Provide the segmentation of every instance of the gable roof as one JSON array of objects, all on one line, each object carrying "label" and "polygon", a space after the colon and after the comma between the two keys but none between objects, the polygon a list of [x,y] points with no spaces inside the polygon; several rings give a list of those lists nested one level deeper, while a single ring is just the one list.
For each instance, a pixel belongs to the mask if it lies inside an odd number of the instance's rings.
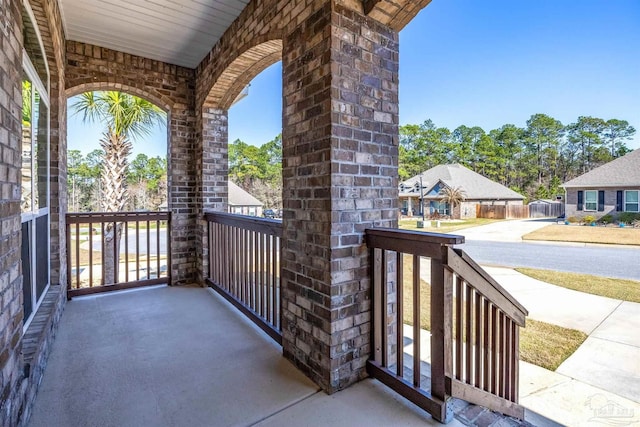
[{"label": "gable roof", "polygon": [[640,149],[637,149],[625,155],[613,160],[561,185],[566,188],[571,187],[609,187],[632,186],[640,186]]},{"label": "gable roof", "polygon": [[263,206],[263,203],[256,198],[252,195],[231,181],[228,181],[229,190],[228,199],[228,204],[231,206]]},{"label": "gable roof", "polygon": [[[438,182],[442,182],[447,186],[451,188],[460,187],[465,193],[465,198],[469,200],[524,200],[524,196],[467,168],[460,164],[446,164],[436,166],[403,182],[405,187],[417,188],[419,194],[419,187],[420,177],[422,177],[422,184],[426,193],[432,189]],[[406,190],[400,194],[407,194]]]}]

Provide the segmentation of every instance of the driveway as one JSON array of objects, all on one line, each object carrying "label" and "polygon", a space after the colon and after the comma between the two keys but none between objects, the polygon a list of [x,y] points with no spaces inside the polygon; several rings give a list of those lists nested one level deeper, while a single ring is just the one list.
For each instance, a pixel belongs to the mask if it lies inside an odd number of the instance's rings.
[{"label": "driveway", "polygon": [[636,280],[640,280],[640,269],[637,265],[640,261],[640,247],[634,246],[569,244],[562,242],[544,242],[522,241],[522,236],[536,230],[555,223],[555,219],[526,219],[501,221],[486,225],[465,229],[450,233],[464,236],[466,243],[459,246],[480,264],[507,267],[526,267],[587,274],[598,276]]},{"label": "driveway", "polygon": [[555,219],[527,219],[523,220],[513,220],[501,221],[485,225],[465,229],[451,233],[465,236],[466,240],[498,241],[503,242],[522,242],[522,236],[529,233],[549,225],[557,223]]}]

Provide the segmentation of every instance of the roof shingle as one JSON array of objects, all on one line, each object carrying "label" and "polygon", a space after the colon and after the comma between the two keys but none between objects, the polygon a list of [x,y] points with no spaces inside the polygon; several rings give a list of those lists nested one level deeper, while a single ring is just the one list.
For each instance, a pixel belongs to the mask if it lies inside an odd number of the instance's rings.
[{"label": "roof shingle", "polygon": [[412,187],[419,182],[421,177],[425,191],[429,190],[440,181],[449,187],[453,188],[460,187],[465,193],[465,198],[469,200],[523,200],[524,196],[467,168],[460,164],[447,164],[436,166],[403,182],[406,187]]},{"label": "roof shingle", "polygon": [[637,149],[627,154],[575,178],[563,184],[564,188],[583,187],[615,187],[640,186],[640,149]]}]

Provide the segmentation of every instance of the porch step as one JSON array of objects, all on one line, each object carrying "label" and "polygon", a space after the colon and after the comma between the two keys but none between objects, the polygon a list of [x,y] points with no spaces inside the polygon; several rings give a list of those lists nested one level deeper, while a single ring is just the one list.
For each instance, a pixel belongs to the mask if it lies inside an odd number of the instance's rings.
[{"label": "porch step", "polygon": [[[529,427],[533,426],[544,427],[554,427],[562,425],[526,408],[525,413],[525,421],[521,420],[498,413],[481,406],[469,403],[463,400],[456,398],[451,398],[450,402],[453,413],[456,420],[467,426],[490,427]],[[431,368],[429,362],[421,361],[421,387],[430,392],[430,384],[431,380],[430,376]],[[413,366],[413,358],[411,354],[404,352],[404,361],[403,378],[408,381],[413,381],[413,370],[409,367]],[[390,369],[395,370],[395,366],[391,366]]]}]

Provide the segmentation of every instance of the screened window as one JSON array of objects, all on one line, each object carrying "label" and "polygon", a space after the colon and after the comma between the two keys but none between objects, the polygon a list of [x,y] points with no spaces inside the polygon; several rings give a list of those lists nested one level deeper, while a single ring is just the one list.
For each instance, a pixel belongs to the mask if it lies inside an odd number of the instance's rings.
[{"label": "screened window", "polygon": [[42,45],[32,12],[25,2],[22,12],[23,21],[22,90],[22,128],[20,144],[21,152],[21,218],[22,226],[21,255],[23,283],[23,314],[24,327],[27,328],[42,301],[50,282],[50,248],[49,183],[50,164],[49,155],[49,113],[48,86],[49,76]]},{"label": "screened window", "polygon": [[629,190],[625,192],[625,211],[630,212],[640,212],[639,201],[639,191],[635,190]]},{"label": "screened window", "polygon": [[588,211],[596,211],[597,209],[597,202],[598,192],[596,191],[585,191],[585,210]]}]

